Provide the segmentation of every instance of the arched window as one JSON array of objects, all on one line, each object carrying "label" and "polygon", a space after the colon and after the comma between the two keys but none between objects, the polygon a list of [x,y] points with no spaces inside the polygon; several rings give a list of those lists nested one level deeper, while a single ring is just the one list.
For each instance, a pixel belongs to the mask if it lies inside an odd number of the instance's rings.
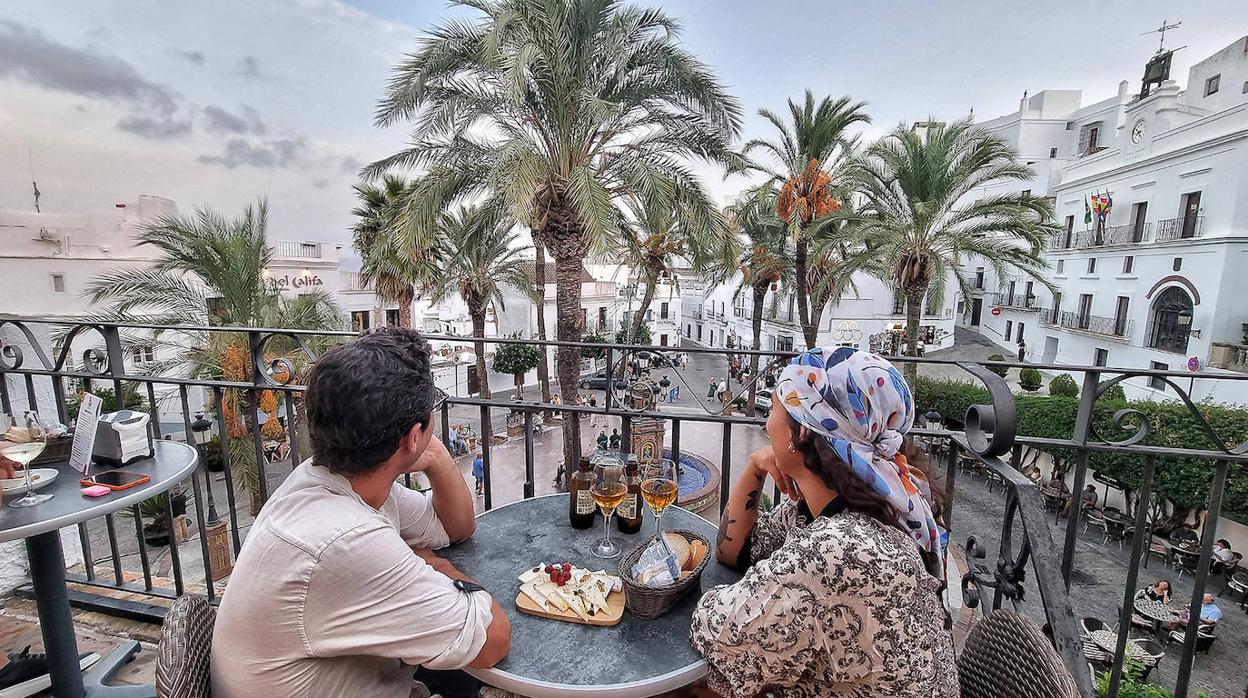
[{"label": "arched window", "polygon": [[1165,289],[1157,296],[1150,309],[1147,343],[1149,347],[1180,354],[1186,354],[1193,313],[1193,302],[1186,291],[1176,285]]}]

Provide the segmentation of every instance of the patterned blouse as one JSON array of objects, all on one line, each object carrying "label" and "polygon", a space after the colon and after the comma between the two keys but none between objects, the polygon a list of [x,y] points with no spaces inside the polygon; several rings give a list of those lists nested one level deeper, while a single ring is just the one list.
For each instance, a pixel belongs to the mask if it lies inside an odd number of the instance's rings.
[{"label": "patterned blouse", "polygon": [[728,698],[746,698],[768,693],[779,698],[847,697],[951,698],[960,695],[950,631],[945,628],[946,613],[938,593],[940,582],[927,573],[916,546],[903,532],[858,512],[834,511],[835,502],[811,523],[807,507],[787,502],[759,518],[745,554],[754,564],[737,584],[715,587],[702,598],[693,616],[691,644],[709,662],[708,686]]}]

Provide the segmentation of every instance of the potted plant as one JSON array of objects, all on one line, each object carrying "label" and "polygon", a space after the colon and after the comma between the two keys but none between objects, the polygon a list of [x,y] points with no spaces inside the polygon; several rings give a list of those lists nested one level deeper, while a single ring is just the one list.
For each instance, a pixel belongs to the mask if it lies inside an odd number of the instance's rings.
[{"label": "potted plant", "polygon": [[1037,369],[1030,367],[1020,369],[1019,377],[1020,387],[1029,392],[1034,392],[1038,390],[1042,387],[1043,383],[1041,374]]}]

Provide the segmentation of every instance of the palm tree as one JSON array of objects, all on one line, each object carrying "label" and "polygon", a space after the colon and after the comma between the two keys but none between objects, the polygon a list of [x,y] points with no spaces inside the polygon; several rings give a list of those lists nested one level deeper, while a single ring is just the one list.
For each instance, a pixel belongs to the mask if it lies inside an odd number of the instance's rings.
[{"label": "palm tree", "polygon": [[[352,244],[361,259],[360,278],[363,283],[371,285],[379,303],[397,303],[399,310],[399,326],[411,327],[411,308],[414,297],[414,285],[418,280],[413,275],[415,267],[410,261],[410,255],[404,255],[405,247],[399,237],[396,225],[399,210],[409,183],[404,178],[393,175],[386,175],[379,186],[367,183],[360,183],[353,186],[360,203],[351,212],[358,219],[352,230]],[[381,317],[374,319],[380,325]]]},{"label": "palm tree", "polygon": [[677,258],[687,259],[696,273],[706,272],[713,267],[734,263],[740,247],[720,214],[708,220],[688,216],[679,196],[674,200],[656,196],[644,198],[631,197],[626,200],[628,219],[622,223],[619,237],[623,247],[613,256],[619,261],[627,264],[638,274],[644,290],[639,309],[632,317],[627,337],[630,342],[638,336],[646,314],[654,299],[658,283],[665,278],[675,281],[674,269]]},{"label": "palm tree", "polygon": [[[481,14],[477,21],[447,20],[430,30],[419,49],[396,67],[375,121],[383,127],[408,119],[414,124],[409,147],[367,167],[374,176],[398,167],[427,169],[405,212],[410,239],[419,238],[449,201],[490,193],[500,194],[515,219],[533,222],[533,231],[556,262],[558,340],[577,343],[582,338],[581,265],[591,246],[604,250],[618,218],[615,202],[627,195],[671,194],[678,187],[687,192],[688,215],[709,225],[718,212],[687,162],[693,157],[742,169],[745,161],[728,148],[740,129],[741,109],[708,69],[676,43],[679,25],[660,10],[638,8],[613,0],[460,0]],[[580,350],[564,346],[558,353],[557,372],[565,405],[576,402]],[[580,457],[572,420],[564,420],[564,457],[568,464]]]},{"label": "palm tree", "polygon": [[[748,290],[752,297],[752,349],[761,349],[761,332],[765,301],[768,291],[778,291],[781,283],[791,280],[793,272],[793,258],[789,233],[785,223],[775,212],[775,189],[770,185],[762,185],[729,208],[728,216],[732,231],[743,240],[747,249],[742,252],[734,270],[740,272],[741,279],[734,293],[734,300]],[[752,417],[755,413],[759,356],[751,355],[750,369],[752,378],[747,397],[747,411]]]},{"label": "palm tree", "polygon": [[[546,260],[545,249],[537,234],[531,234],[535,255],[533,280],[537,327],[537,338],[540,342],[544,342],[548,339],[546,329],[545,315],[546,295]],[[540,352],[539,363],[537,368],[538,378],[543,403],[550,404],[551,397],[547,345],[540,344]]]},{"label": "palm tree", "polygon": [[[101,275],[88,284],[85,294],[93,304],[102,304],[106,311],[98,319],[163,326],[198,325],[233,327],[264,327],[311,330],[341,330],[341,313],[332,296],[323,291],[310,291],[288,299],[268,279],[267,270],[274,253],[267,243],[267,205],[262,199],[256,207],[246,207],[241,217],[230,221],[209,209],[199,209],[191,216],[162,216],[141,226],[137,242],[157,249],[153,265],[118,269]],[[126,343],[152,345],[172,351],[175,356],[147,366],[152,374],[174,374],[184,377],[249,381],[252,375],[250,340],[244,333],[179,330],[175,333],[157,330],[146,336],[127,335]],[[248,441],[264,391],[225,390],[219,410],[242,418],[239,441],[230,451],[239,482],[253,493],[253,511],[259,511],[258,476],[254,451]],[[300,339],[275,334],[265,347],[273,356],[288,357],[296,375],[317,355],[337,340],[330,338]],[[300,430],[302,410],[297,408],[291,436],[305,443]],[[292,396],[300,408],[302,393]]]},{"label": "palm tree", "polygon": [[788,124],[781,116],[767,109],[760,109],[759,114],[769,121],[780,134],[777,140],[753,139],[746,144],[743,152],[763,151],[771,162],[755,163],[756,168],[768,174],[772,183],[782,188],[776,196],[776,211],[789,225],[795,237],[794,265],[795,287],[800,322],[807,348],[815,346],[824,304],[811,302],[810,263],[811,226],[817,220],[836,211],[850,194],[844,185],[843,170],[856,148],[856,136],[850,136],[846,131],[855,124],[871,122],[863,102],[852,102],[848,95],[835,100],[826,96],[816,105],[813,94],[807,89],[802,105],[789,99],[788,104],[792,125]]},{"label": "palm tree", "polygon": [[[871,146],[853,169],[853,179],[865,202],[855,222],[859,233],[876,244],[886,274],[905,297],[907,313],[906,353],[916,355],[921,306],[926,294],[938,305],[943,299],[944,280],[952,273],[964,295],[970,297],[970,283],[956,272],[961,258],[970,255],[983,259],[1003,279],[1019,271],[1049,286],[1042,274],[1047,267],[1042,257],[1049,236],[1056,232],[1051,201],[1024,192],[987,195],[972,199],[972,191],[989,183],[1030,180],[1035,174],[1005,141],[966,120],[932,128],[923,135],[901,126]],[[917,366],[907,363],[907,378],[913,381]]]},{"label": "palm tree", "polygon": [[[525,270],[526,261],[522,256],[527,248],[516,245],[518,234],[511,232],[512,221],[503,214],[499,206],[461,206],[440,216],[438,262],[426,288],[432,302],[439,302],[456,292],[465,302],[472,322],[476,356],[476,369],[480,384],[480,398],[491,398],[485,360],[486,312],[493,306],[495,318],[505,309],[503,289],[509,285],[528,295],[532,295],[532,286]],[[483,437],[488,438],[489,430],[483,430]]]}]

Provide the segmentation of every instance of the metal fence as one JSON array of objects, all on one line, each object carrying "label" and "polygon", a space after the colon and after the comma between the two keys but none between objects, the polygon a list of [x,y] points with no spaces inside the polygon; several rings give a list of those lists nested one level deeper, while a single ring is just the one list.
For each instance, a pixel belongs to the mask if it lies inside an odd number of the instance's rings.
[{"label": "metal fence", "polygon": [[[1084,490],[1090,453],[1133,453],[1144,461],[1143,480],[1136,492],[1136,502],[1150,502],[1157,458],[1197,459],[1208,463],[1212,474],[1205,521],[1218,522],[1230,469],[1248,463],[1248,444],[1231,448],[1209,425],[1182,385],[1205,374],[1083,366],[1026,365],[1049,371],[1083,373],[1075,428],[1069,439],[1042,438],[1017,435],[1015,399],[1004,380],[985,365],[960,361],[889,357],[897,363],[913,362],[959,369],[988,389],[992,404],[972,406],[965,415],[946,415],[948,423],[963,422],[957,431],[929,425],[911,432],[930,443],[943,473],[947,505],[943,514],[952,539],[963,540],[971,568],[960,581],[966,606],[987,613],[1008,603],[1019,608],[1029,586],[1038,592],[1053,644],[1085,695],[1091,695],[1091,679],[1068,592],[1083,501],[1075,496],[1064,532],[1047,521],[1037,485],[1017,469],[1023,449],[1072,449],[1076,453],[1073,492]],[[52,351],[40,339],[50,333],[31,330],[55,322],[0,315],[0,401],[5,411],[13,411],[15,399],[54,412],[67,423],[67,382],[109,386],[120,395],[124,386],[135,386],[145,396],[160,438],[157,389],[174,401],[185,435],[195,433],[188,391],[205,389],[219,405],[224,391],[238,391],[256,402],[261,391],[272,391],[280,397],[291,432],[299,429],[300,376],[316,359],[318,342],[348,341],[354,334],[254,328],[166,327],[88,323],[59,327]],[[559,414],[576,444],[589,442],[580,438],[580,417],[590,415],[619,417],[626,449],[633,420],[651,418],[667,421],[672,459],[681,457],[681,425],[697,421],[721,428],[719,505],[722,512],[731,486],[733,430],[762,424],[762,418],[711,410],[703,414],[659,410],[643,396],[654,394],[643,376],[620,390],[606,390],[602,406],[566,405],[524,400],[451,397],[442,407],[440,426],[443,440],[449,442],[450,409],[479,410],[482,424],[490,425],[490,409],[508,409],[524,427],[523,498],[535,496],[533,425],[546,414]],[[228,333],[248,349],[248,381],[198,379],[127,372],[124,361],[127,338],[158,329],[162,335]],[[1095,433],[1092,407],[1111,387],[1133,376],[1165,382],[1207,432],[1215,450],[1143,445],[1149,425],[1140,412],[1120,409],[1113,421],[1130,436],[1112,441]],[[171,546],[172,587],[162,586],[152,570],[136,506],[133,513],[143,581],[131,581],[123,574],[119,546],[124,534],[111,514],[99,525],[80,524],[77,531],[85,559],[85,572],[71,577],[88,589],[119,590],[168,599],[185,593],[186,582],[175,544]],[[792,355],[780,352],[547,342],[502,338],[485,340],[488,344],[533,343],[597,351],[611,369],[641,357],[651,365],[670,365],[677,351],[695,355],[758,357],[761,366],[778,366]],[[963,531],[955,504],[961,466],[969,461],[987,479],[1005,486],[1004,518],[995,531]],[[245,499],[228,466],[224,472],[226,502],[214,501],[211,489],[200,486],[206,471],[191,475],[190,486],[202,554],[208,559],[205,520],[223,506],[230,524],[230,545],[236,556],[242,544],[238,519]],[[1110,696],[1118,695],[1140,567],[1149,535],[1134,535],[1121,605]],[[101,593],[74,592],[70,600],[78,606],[157,622],[165,611],[160,605],[114,599]],[[1200,616],[1202,596],[1208,585],[1216,525],[1203,526],[1193,592],[1188,604],[1192,618]],[[1197,635],[1195,623],[1187,629],[1175,681],[1176,694],[1186,696],[1190,685]],[[257,498],[267,501],[269,480],[259,427],[253,421],[247,440],[257,459]],[[493,508],[492,439],[485,434],[480,443],[485,473],[484,508]],[[1135,532],[1151,532],[1148,505],[1132,511]],[[994,565],[986,565],[985,534],[1001,535]],[[203,587],[211,600],[220,594],[205,561]],[[289,469],[303,458],[297,437],[290,439]],[[229,448],[241,442],[223,437],[220,455],[229,464]],[[228,433],[224,416],[213,416],[218,433]],[[467,338],[432,336],[428,339],[462,344]],[[289,346],[291,356],[274,356],[272,347]],[[102,537],[107,541],[108,555],[96,556]],[[994,368],[1025,365],[993,361]],[[165,511],[172,512],[170,495],[165,495]],[[1217,374],[1219,380],[1248,379]]]}]

